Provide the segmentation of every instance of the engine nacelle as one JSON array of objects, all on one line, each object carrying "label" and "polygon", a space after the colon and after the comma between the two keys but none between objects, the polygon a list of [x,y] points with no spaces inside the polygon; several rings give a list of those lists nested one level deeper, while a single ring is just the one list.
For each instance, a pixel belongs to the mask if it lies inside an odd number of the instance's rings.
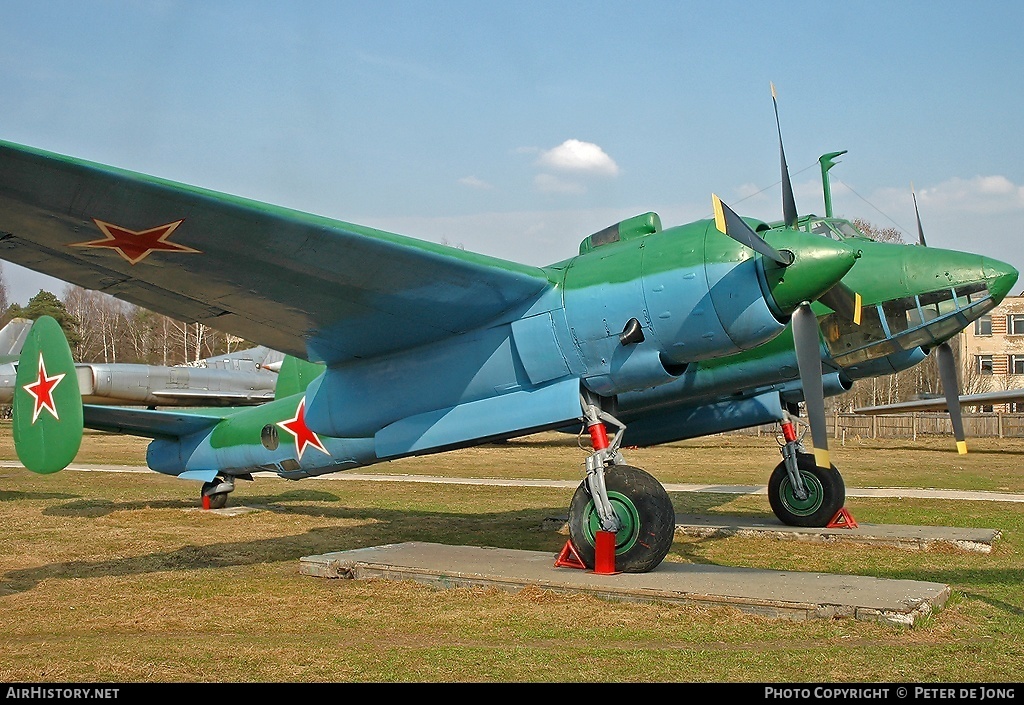
[{"label": "engine nacelle", "polygon": [[681,375],[689,362],[735,353],[770,340],[784,329],[784,323],[769,305],[763,265],[750,249],[716,231],[713,221],[702,222],[606,243],[573,260],[566,271],[563,294],[567,324],[585,371],[582,376],[585,385],[598,394],[609,396],[666,384]]}]

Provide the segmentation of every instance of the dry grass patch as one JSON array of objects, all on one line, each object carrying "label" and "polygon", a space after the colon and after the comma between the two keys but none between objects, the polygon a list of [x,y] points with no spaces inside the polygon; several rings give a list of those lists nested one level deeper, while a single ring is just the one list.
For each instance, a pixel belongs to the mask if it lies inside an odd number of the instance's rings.
[{"label": "dry grass patch", "polygon": [[[913,629],[849,620],[790,622],[760,618],[728,608],[611,602],[531,588],[512,593],[491,589],[439,590],[412,582],[328,580],[298,574],[301,556],[412,540],[544,550],[556,555],[566,537],[543,528],[545,518],[565,513],[572,490],[330,480],[290,482],[270,477],[239,485],[230,503],[255,510],[232,517],[197,511],[198,484],[158,475],[68,472],[44,477],[13,469],[0,471],[0,643],[0,678],[12,682],[227,682],[721,681],[954,682],[1015,680],[1024,667],[1024,568],[1020,540],[1024,511],[1020,504],[858,498],[847,503],[861,523],[933,523],[999,527],[1004,534],[990,555],[940,551],[916,552],[747,538],[677,538],[668,560],[780,569],[837,572],[944,582],[955,590],[945,609]],[[664,481],[763,485],[779,454],[772,438],[730,437],[626,452]],[[939,442],[906,448],[883,443],[835,449],[845,475],[895,484],[927,469],[917,466],[927,457],[928,484],[940,486],[958,476],[992,486],[1019,482],[1007,475],[1016,451],[979,453],[984,463],[944,453]],[[581,477],[574,438],[538,438],[378,466],[377,471],[470,476]],[[674,496],[677,510],[771,515],[765,497],[683,493]],[[86,437],[96,462],[114,462],[101,454],[126,451],[93,446],[94,436]]]}]

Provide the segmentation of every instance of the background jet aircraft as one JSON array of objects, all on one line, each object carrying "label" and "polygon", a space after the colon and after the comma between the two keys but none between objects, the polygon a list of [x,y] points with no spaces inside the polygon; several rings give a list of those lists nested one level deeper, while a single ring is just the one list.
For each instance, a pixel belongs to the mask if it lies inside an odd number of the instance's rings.
[{"label": "background jet aircraft", "polygon": [[[649,444],[751,424],[753,404],[772,420],[786,420],[782,391],[800,395],[808,407],[814,454],[804,453],[795,435],[775,480],[773,506],[785,522],[824,525],[845,500],[841,477],[829,461],[823,426],[822,340],[816,316],[829,311],[856,319],[856,295],[840,281],[860,264],[875,267],[871,248],[802,231],[788,204],[782,226],[742,218],[714,196],[715,218],[665,229],[653,212],[625,221],[584,239],[577,257],[545,267],[531,267],[232,197],[12,144],[0,142],[0,253],[4,258],[180,319],[196,320],[285,352],[275,400],[253,408],[155,411],[82,404],[76,385],[61,384],[73,368],[64,338],[51,318],[37,322],[23,353],[15,402],[15,440],[22,463],[36,472],[56,472],[73,460],[84,426],[152,437],[146,461],[156,471],[201,481],[209,506],[222,506],[236,479],[264,469],[295,479],[573,425],[589,433],[593,449],[569,509],[570,544],[587,567],[594,566],[598,543],[610,547],[617,570],[636,573],[656,568],[671,547],[675,526],[671,499],[653,476],[625,463],[623,438]],[[972,255],[949,252],[996,298],[1013,268]],[[933,280],[940,253],[919,274]]]},{"label": "background jet aircraft", "polygon": [[[75,372],[84,402],[91,404],[157,407],[234,406],[259,404],[273,399],[277,376],[283,355],[264,347],[257,347],[204,359],[195,364],[183,366],[161,366],[127,363],[75,363]],[[29,319],[13,319],[0,333],[0,361],[8,357],[10,362],[0,362],[0,404],[9,404],[13,401],[17,368],[16,361],[32,324]]]},{"label": "background jet aircraft", "polygon": [[0,366],[16,362],[20,355],[25,340],[32,325],[32,320],[20,318],[14,318],[5,325],[0,331]]}]

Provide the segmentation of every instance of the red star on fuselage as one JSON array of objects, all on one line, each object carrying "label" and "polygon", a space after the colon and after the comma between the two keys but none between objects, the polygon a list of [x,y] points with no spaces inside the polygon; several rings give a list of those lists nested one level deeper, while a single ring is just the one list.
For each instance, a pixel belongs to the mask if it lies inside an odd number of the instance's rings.
[{"label": "red star on fuselage", "polygon": [[141,231],[135,231],[92,218],[95,224],[105,236],[103,239],[71,244],[70,246],[104,248],[113,249],[133,266],[145,258],[153,251],[166,251],[190,253],[197,253],[201,251],[180,244],[168,241],[169,237],[183,221],[181,220]]},{"label": "red star on fuselage", "polygon": [[307,427],[304,417],[305,397],[299,402],[294,418],[276,424],[294,437],[299,461],[306,447],[310,446],[326,454],[330,455],[316,434]]},{"label": "red star on fuselage", "polygon": [[64,373],[52,376],[47,376],[43,356],[40,352],[37,381],[22,386],[22,388],[34,398],[34,408],[32,422],[34,424],[44,408],[56,419],[60,419],[53,398],[53,390],[65,377]]}]

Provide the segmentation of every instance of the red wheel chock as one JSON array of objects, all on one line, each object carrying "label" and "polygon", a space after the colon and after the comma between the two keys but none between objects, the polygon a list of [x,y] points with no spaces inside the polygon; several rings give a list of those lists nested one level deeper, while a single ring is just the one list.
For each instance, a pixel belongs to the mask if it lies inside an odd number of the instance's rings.
[{"label": "red wheel chock", "polygon": [[594,570],[595,574],[606,575],[613,575],[617,573],[615,569],[615,533],[602,530],[598,530],[595,535],[595,566]]},{"label": "red wheel chock", "polygon": [[555,561],[555,567],[566,567],[582,569],[586,568],[585,564],[583,563],[571,541],[567,541],[565,545]]},{"label": "red wheel chock", "polygon": [[858,528],[858,524],[845,507],[840,509],[827,525],[827,528]]},{"label": "red wheel chock", "polygon": [[[593,573],[603,575],[613,575],[619,573],[615,569],[615,533],[599,530],[595,535],[595,566]],[[554,563],[555,567],[567,567],[581,569],[587,569],[570,540],[564,546]]]}]

